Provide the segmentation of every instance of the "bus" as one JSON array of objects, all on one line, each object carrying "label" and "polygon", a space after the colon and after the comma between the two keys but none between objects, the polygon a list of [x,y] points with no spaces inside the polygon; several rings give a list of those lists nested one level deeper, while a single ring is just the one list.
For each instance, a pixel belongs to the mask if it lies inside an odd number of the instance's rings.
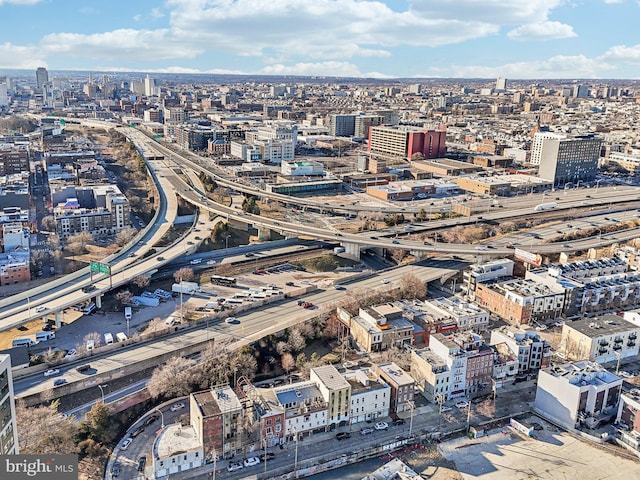
[{"label": "bus", "polygon": [[35,338],[36,342],[49,341],[47,340],[54,339],[56,338],[55,332],[46,331],[44,332],[38,332],[35,334]]},{"label": "bus", "polygon": [[236,278],[232,277],[226,277],[222,276],[212,275],[211,278],[211,283],[223,286],[235,286],[237,282]]},{"label": "bus", "polygon": [[14,339],[12,342],[12,347],[25,346],[31,346],[35,345],[35,343],[32,339],[24,338],[20,338],[18,339]]}]

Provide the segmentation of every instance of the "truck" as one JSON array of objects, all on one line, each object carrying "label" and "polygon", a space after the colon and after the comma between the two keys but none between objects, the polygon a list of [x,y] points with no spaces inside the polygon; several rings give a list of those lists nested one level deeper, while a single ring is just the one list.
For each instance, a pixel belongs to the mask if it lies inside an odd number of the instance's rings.
[{"label": "truck", "polygon": [[534,212],[542,211],[547,210],[553,209],[557,207],[557,203],[553,202],[549,202],[551,203],[545,203],[539,204],[534,207]]},{"label": "truck", "polygon": [[123,332],[117,332],[116,334],[116,338],[118,342],[124,342],[128,339],[127,335]]},{"label": "truck", "polygon": [[125,308],[124,306],[124,314],[125,318],[127,321],[131,320],[132,316],[132,310],[130,306],[126,306]]},{"label": "truck", "polygon": [[136,305],[155,307],[159,305],[160,301],[158,298],[152,298],[140,296],[133,296],[133,303]]},{"label": "truck", "polygon": [[153,292],[157,295],[166,300],[171,299],[172,296],[171,293],[165,290],[158,288]]},{"label": "truck", "polygon": [[188,282],[182,281],[184,282],[176,283],[172,284],[172,292],[192,295],[197,292],[201,292],[202,290],[199,284],[192,282]]},{"label": "truck", "polygon": [[82,311],[84,315],[89,315],[95,311],[96,309],[97,308],[95,303],[94,302],[90,302],[84,307]]},{"label": "truck", "polygon": [[105,333],[104,335],[105,343],[106,345],[113,344],[114,342],[113,335],[110,333]]}]

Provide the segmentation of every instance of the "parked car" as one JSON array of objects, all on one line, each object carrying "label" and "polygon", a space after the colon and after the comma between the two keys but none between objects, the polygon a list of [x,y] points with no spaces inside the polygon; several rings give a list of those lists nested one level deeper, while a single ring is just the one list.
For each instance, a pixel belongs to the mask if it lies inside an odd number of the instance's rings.
[{"label": "parked car", "polygon": [[389,426],[386,422],[377,422],[375,425],[375,429],[378,430],[387,430]]},{"label": "parked car", "polygon": [[112,468],[111,472],[112,478],[116,478],[119,476],[120,470],[120,464],[117,460],[112,466]]},{"label": "parked car", "polygon": [[45,377],[56,375],[57,375],[61,372],[60,371],[59,369],[50,369],[44,372],[44,374]]},{"label": "parked car", "polygon": [[140,457],[138,463],[138,472],[144,472],[145,467],[146,463],[146,455],[145,457],[144,455]]},{"label": "parked car", "polygon": [[250,457],[246,459],[243,462],[244,467],[251,467],[259,464],[260,463],[260,459],[257,457]]},{"label": "parked car", "polygon": [[135,430],[131,432],[130,436],[134,438],[136,437],[145,430],[144,426],[140,426],[135,429]]},{"label": "parked car", "polygon": [[133,440],[132,438],[128,437],[122,443],[120,449],[122,450],[126,450]]},{"label": "parked car", "polygon": [[185,408],[185,404],[182,402],[178,402],[170,407],[170,410],[173,412],[180,410],[184,408]]},{"label": "parked car", "polygon": [[351,434],[348,432],[340,432],[336,434],[336,439],[339,440],[346,439],[350,438]]},{"label": "parked car", "polygon": [[64,358],[70,358],[76,355],[76,351],[75,349],[71,349],[67,351]]},{"label": "parked car", "polygon": [[266,452],[266,454],[263,452],[259,457],[261,461],[272,460],[274,457],[275,459],[275,454],[272,452]]},{"label": "parked car", "polygon": [[233,462],[228,465],[227,470],[230,472],[236,471],[242,469],[243,467],[242,463],[237,462]]},{"label": "parked car", "polygon": [[393,425],[397,426],[402,425],[404,425],[406,423],[405,419],[399,418],[393,421]]},{"label": "parked car", "polygon": [[531,425],[534,429],[535,431],[539,431],[543,430],[543,426],[539,423],[535,422],[532,422]]},{"label": "parked car", "polygon": [[456,403],[455,406],[459,409],[463,409],[468,407],[469,406],[469,402],[463,400]]},{"label": "parked car", "polygon": [[361,435],[367,435],[373,433],[374,430],[370,428],[366,427],[364,427],[360,429]]},{"label": "parked car", "polygon": [[440,411],[443,413],[448,412],[452,410],[452,408],[445,405],[443,405],[440,407]]}]

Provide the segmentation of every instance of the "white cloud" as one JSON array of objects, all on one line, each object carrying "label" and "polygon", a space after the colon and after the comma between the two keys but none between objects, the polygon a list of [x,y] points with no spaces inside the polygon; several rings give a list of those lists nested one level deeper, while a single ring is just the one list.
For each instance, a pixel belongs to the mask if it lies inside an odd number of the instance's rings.
[{"label": "white cloud", "polygon": [[609,60],[610,61],[621,62],[635,64],[640,64],[640,44],[629,47],[624,45],[620,45],[611,47],[599,58],[605,61]]},{"label": "white cloud", "polygon": [[428,76],[447,76],[463,78],[487,78],[504,77],[517,79],[554,78],[601,78],[603,72],[616,70],[614,66],[599,59],[594,59],[581,55],[570,56],[558,55],[545,60],[513,63],[490,67],[486,66],[453,66],[446,70],[442,69],[432,72]]},{"label": "white cloud", "polygon": [[186,43],[174,40],[167,29],[147,30],[122,29],[104,33],[90,34],[61,33],[45,35],[41,42],[43,52],[49,55],[60,55],[123,60],[147,60],[151,57],[155,59],[185,58],[192,58],[203,52],[202,48],[197,48],[190,42]]},{"label": "white cloud", "polygon": [[604,0],[604,3],[609,4],[618,4],[623,3],[627,0]]},{"label": "white cloud", "polygon": [[0,0],[0,7],[4,4],[27,5],[32,5],[40,2],[43,0]]},{"label": "white cloud", "polygon": [[159,8],[153,8],[151,11],[151,16],[153,19],[157,19],[161,18],[165,16],[165,14],[161,12]]},{"label": "white cloud", "polygon": [[31,46],[20,46],[9,43],[0,44],[0,68],[32,69],[41,66],[47,66],[44,56],[39,48]]},{"label": "white cloud", "polygon": [[[106,72],[143,72],[152,74],[153,73],[173,73],[196,74],[225,74],[246,75],[251,73],[237,70],[213,69],[207,70],[203,70],[178,66],[173,66],[162,68],[149,69],[120,67],[121,66],[97,66],[90,69],[91,70],[96,70]],[[79,70],[86,70],[86,67],[76,69]]]},{"label": "white cloud", "polygon": [[281,64],[270,65],[263,68],[259,73],[271,75],[294,75],[307,76],[311,75],[316,76],[333,76],[356,77],[361,77],[362,75],[356,65],[346,62],[326,61],[328,62],[310,63],[299,63],[289,66]]},{"label": "white cloud", "polygon": [[527,24],[508,32],[507,36],[514,40],[528,41],[535,40],[547,40],[569,38],[577,36],[572,27],[563,23],[551,21],[546,22]]},{"label": "white cloud", "polygon": [[133,17],[133,19],[136,23],[137,22],[141,20],[142,16],[141,14],[138,14]]}]

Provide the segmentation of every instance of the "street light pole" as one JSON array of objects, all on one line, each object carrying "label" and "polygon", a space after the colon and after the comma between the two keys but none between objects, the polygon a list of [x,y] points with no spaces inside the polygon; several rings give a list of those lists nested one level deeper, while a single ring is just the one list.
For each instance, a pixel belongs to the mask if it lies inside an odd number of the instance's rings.
[{"label": "street light pole", "polygon": [[412,434],[413,417],[415,405],[413,401],[409,401],[408,403],[411,409],[410,423],[409,432],[409,436],[413,435]]},{"label": "street light pole", "polygon": [[298,434],[297,429],[293,426],[293,431],[295,435],[295,452],[294,463],[295,477],[298,478],[297,462],[298,460]]},{"label": "street light pole", "polygon": [[163,413],[160,409],[156,407],[156,408],[153,409],[157,411],[160,413],[161,417],[161,429],[164,429],[165,427]]},{"label": "street light pole", "polygon": [[104,392],[103,388],[108,386],[108,384],[98,384],[98,386],[101,392],[101,396],[102,404],[106,403],[105,402],[104,396]]}]

